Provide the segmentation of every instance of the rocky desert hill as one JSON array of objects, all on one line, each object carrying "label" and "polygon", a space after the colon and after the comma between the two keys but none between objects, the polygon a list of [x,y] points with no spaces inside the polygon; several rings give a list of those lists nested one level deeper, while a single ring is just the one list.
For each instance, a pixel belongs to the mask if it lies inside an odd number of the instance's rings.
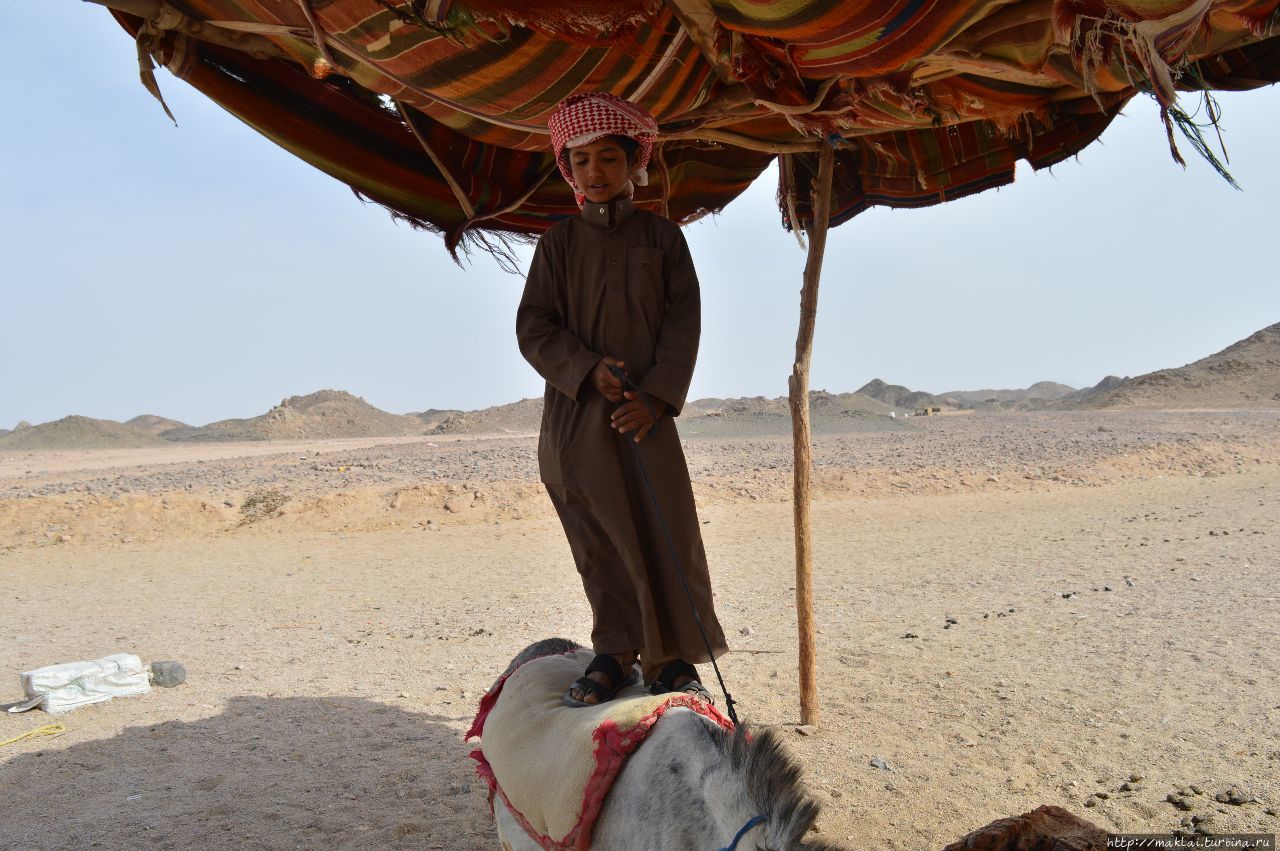
[{"label": "rocky desert hill", "polygon": [[428,431],[434,430],[439,425],[451,417],[463,413],[461,409],[439,409],[432,408],[419,412],[411,412],[405,415],[415,417],[422,421]]},{"label": "rocky desert hill", "polygon": [[165,445],[165,441],[156,436],[118,422],[73,415],[54,421],[32,426],[23,423],[11,433],[0,437],[0,450],[36,450],[74,448],[81,449],[149,447]]},{"label": "rocky desert hill", "polygon": [[[1097,384],[1091,387],[1083,388],[1039,407],[1052,410],[1077,410],[1098,407],[1095,403],[1098,399],[1103,397],[1113,389],[1128,381],[1128,377],[1110,375],[1105,377]],[[1016,407],[1025,408],[1030,407],[1024,404],[1020,404]]]},{"label": "rocky desert hill", "polygon": [[900,411],[908,412],[922,408],[936,406],[945,409],[969,409],[991,411],[1016,410],[1034,410],[1042,408],[1048,403],[1076,392],[1074,388],[1057,382],[1042,381],[1022,389],[954,390],[939,394],[917,391],[901,385],[889,384],[880,379],[874,379],[858,390],[857,394],[873,398]]},{"label": "rocky desert hill", "polygon": [[[853,393],[810,392],[812,427],[817,434],[911,428],[899,415],[927,406],[995,412],[1113,408],[1280,408],[1280,323],[1276,323],[1212,355],[1177,369],[1165,369],[1132,378],[1109,376],[1093,387],[1075,390],[1061,383],[1042,381],[1023,389],[952,391],[936,395],[875,379]],[[324,390],[305,396],[291,396],[258,418],[222,420],[199,428],[151,414],[135,417],[126,423],[75,416],[35,426],[22,422],[12,431],[0,430],[0,450],[118,448],[155,446],[173,442],[386,437],[433,434],[532,433],[539,429],[543,400],[534,398],[474,411],[431,409],[405,416],[388,413],[345,391]],[[791,427],[786,397],[759,397],[707,398],[687,402],[681,417],[681,431],[685,436],[732,437],[786,433]]]},{"label": "rocky desert hill", "polygon": [[247,419],[228,419],[200,427],[185,427],[164,432],[164,439],[175,442],[198,441],[250,441],[279,439],[328,438],[420,435],[428,431],[422,420],[413,416],[391,414],[374,407],[361,398],[344,391],[323,390],[304,396],[289,397],[263,415]]},{"label": "rocky desert hill", "polygon": [[[745,397],[729,399],[699,400],[687,404],[681,419],[680,429],[683,436],[729,438],[787,434],[792,430],[789,403],[786,397]],[[894,408],[874,398],[857,393],[831,393],[825,390],[814,390],[809,393],[811,430],[817,434],[844,434],[855,432],[897,430],[910,428],[905,421],[890,416]]]},{"label": "rocky desert hill", "polygon": [[991,412],[1112,408],[1188,409],[1201,408],[1230,409],[1280,407],[1280,322],[1268,327],[1216,353],[1179,368],[1164,369],[1135,377],[1106,376],[1096,385],[1078,390],[1053,382],[1039,382],[1024,390],[952,391],[935,396],[876,379],[858,391],[901,408],[934,405]]},{"label": "rocky desert hill", "polygon": [[940,395],[939,399],[956,407],[976,407],[995,404],[1006,405],[1034,400],[1056,400],[1076,392],[1075,388],[1057,382],[1047,381],[1040,381],[1024,389],[989,389],[969,391],[949,391]]},{"label": "rocky desert hill", "polygon": [[[729,436],[755,434],[786,433],[790,428],[790,412],[786,397],[705,398],[687,402],[681,415],[680,430],[685,436],[704,435]],[[814,429],[820,431],[862,430],[874,420],[877,427],[894,428],[893,420],[888,416],[894,408],[874,398],[854,393],[832,394],[822,389],[810,392],[811,416]],[[514,403],[473,411],[458,412],[447,417],[433,429],[436,434],[531,433],[539,430],[543,406],[542,398],[530,398]]]},{"label": "rocky desert hill", "polygon": [[1104,379],[1104,384],[1111,380],[1110,386],[1092,388],[1090,394],[1081,401],[1083,406],[1103,408],[1251,408],[1280,406],[1280,322],[1266,328],[1216,353],[1179,368],[1165,369],[1123,380]]},{"label": "rocky desert hill", "polygon": [[[728,399],[698,400],[687,405],[683,416],[689,417],[702,416],[716,418],[779,416],[790,419],[789,400],[785,397],[766,398],[757,396]],[[811,417],[816,418],[871,415],[887,416],[895,408],[875,398],[859,393],[845,393],[833,394],[825,390],[812,390],[809,395]]]},{"label": "rocky desert hill", "polygon": [[[536,432],[540,427],[543,405],[542,398],[537,397],[475,411],[453,411],[436,425],[432,432],[439,434],[498,433],[523,433]],[[703,417],[716,417],[732,419],[748,419],[772,416],[789,418],[786,398],[745,397],[733,399],[707,398],[687,402],[682,413],[682,428],[693,419]]]},{"label": "rocky desert hill", "polygon": [[180,428],[191,428],[188,424],[175,420],[155,415],[146,414],[137,416],[123,423],[142,432],[158,436],[168,431]]},{"label": "rocky desert hill", "polygon": [[775,415],[789,417],[788,400],[784,397],[771,397],[757,396],[710,400],[697,400],[686,407],[692,415],[722,418],[745,417],[758,417]]},{"label": "rocky desert hill", "polygon": [[877,377],[854,392],[879,401],[893,408],[903,410],[910,410],[923,407],[943,404],[938,398],[931,394],[921,391],[913,391],[904,386],[888,384]]},{"label": "rocky desert hill", "polygon": [[536,432],[540,427],[543,405],[542,398],[527,398],[516,402],[487,408],[476,411],[461,411],[452,413],[440,421],[431,431],[437,434],[496,433],[519,433]]}]

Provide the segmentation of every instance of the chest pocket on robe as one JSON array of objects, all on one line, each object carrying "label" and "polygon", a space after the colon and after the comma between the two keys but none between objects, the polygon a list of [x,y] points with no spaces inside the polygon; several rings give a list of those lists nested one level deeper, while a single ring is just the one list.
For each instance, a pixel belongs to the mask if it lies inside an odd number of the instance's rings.
[{"label": "chest pocket on robe", "polygon": [[666,298],[664,276],[664,254],[661,249],[645,247],[632,247],[628,249],[627,264],[627,294],[629,300],[637,301],[648,306],[656,307],[661,311],[665,306]]}]

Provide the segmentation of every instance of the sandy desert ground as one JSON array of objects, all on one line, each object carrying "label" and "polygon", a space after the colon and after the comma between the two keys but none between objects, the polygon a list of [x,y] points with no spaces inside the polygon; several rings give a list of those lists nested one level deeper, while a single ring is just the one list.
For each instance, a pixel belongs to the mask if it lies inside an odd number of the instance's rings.
[{"label": "sandy desert ground", "polygon": [[[1280,831],[1280,412],[1074,413],[929,418],[905,428],[816,438],[815,564],[822,724],[798,731],[788,437],[700,438],[687,443],[722,620],[736,650],[721,665],[748,722],[783,727],[823,808],[819,833],[854,848],[935,849],[996,818],[1056,803],[1110,830],[1165,832],[1196,821],[1208,832]],[[19,670],[124,651],[187,664],[187,684],[51,717],[38,712],[0,717],[0,741],[58,719],[68,732],[0,747],[0,848],[371,848],[488,849],[496,846],[484,794],[461,738],[481,693],[519,649],[549,634],[584,639],[590,618],[560,530],[536,482],[531,435],[210,446],[75,453],[0,453],[0,684],[0,702],[20,698]],[[1166,800],[1184,792],[1187,811]]]}]

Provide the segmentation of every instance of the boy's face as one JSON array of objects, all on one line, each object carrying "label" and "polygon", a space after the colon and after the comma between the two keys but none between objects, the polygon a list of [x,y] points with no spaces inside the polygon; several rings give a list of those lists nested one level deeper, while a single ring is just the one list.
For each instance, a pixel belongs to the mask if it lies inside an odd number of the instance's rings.
[{"label": "boy's face", "polygon": [[581,192],[589,201],[598,203],[607,202],[623,194],[630,179],[631,165],[625,152],[615,139],[605,138],[589,144],[569,149],[569,158],[572,174]]}]

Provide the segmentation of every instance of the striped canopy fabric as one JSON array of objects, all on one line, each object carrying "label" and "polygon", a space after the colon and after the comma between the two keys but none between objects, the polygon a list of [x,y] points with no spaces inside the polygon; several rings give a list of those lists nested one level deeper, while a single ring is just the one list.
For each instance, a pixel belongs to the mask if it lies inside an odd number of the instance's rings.
[{"label": "striped canopy fabric", "polygon": [[1039,170],[1072,156],[1096,138],[1131,96],[1147,92],[1168,116],[1179,92],[1253,88],[1280,80],[1280,0],[611,0],[92,0],[108,7],[137,42],[145,83],[158,94],[150,69],[152,57],[270,139],[399,216],[443,234],[450,251],[473,244],[500,254],[503,236],[533,236],[577,210],[572,192],[556,172],[545,121],[560,99],[580,91],[607,91],[642,105],[657,118],[661,130],[638,203],[684,224],[724,207],[781,154],[779,197],[784,226],[804,226],[810,219],[809,188],[822,144],[836,151],[831,224],[840,224],[872,205],[911,207],[935,204],[1008,183],[1020,158]]}]

